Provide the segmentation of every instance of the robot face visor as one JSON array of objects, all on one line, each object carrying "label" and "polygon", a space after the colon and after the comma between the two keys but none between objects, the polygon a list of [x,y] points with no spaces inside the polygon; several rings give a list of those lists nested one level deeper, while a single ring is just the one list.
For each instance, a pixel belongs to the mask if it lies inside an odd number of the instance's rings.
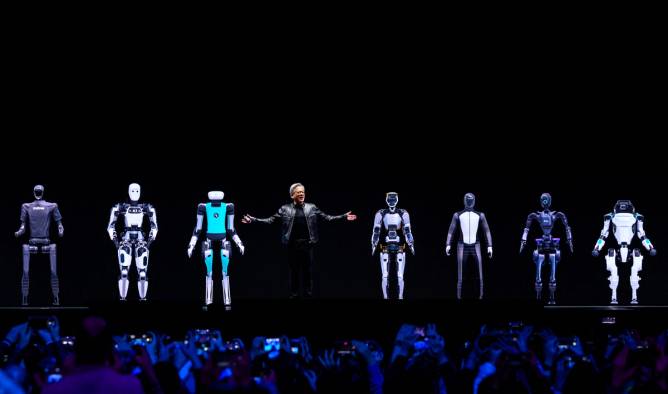
[{"label": "robot face visor", "polygon": [[540,198],[541,204],[542,207],[546,209],[550,207],[551,205],[551,201],[552,199],[550,194],[548,193],[543,193]]},{"label": "robot face visor", "polygon": [[44,187],[41,185],[36,185],[33,190],[34,197],[37,199],[42,199],[44,194]]},{"label": "robot face visor", "polygon": [[221,191],[210,191],[209,193],[208,191],[208,196],[209,200],[214,201],[222,201],[224,197],[224,193]]},{"label": "robot face visor", "polygon": [[469,209],[473,209],[475,205],[475,196],[471,193],[467,193],[464,198],[464,202],[465,208]]},{"label": "robot face visor", "polygon": [[399,197],[398,199],[398,194],[394,192],[389,192],[391,193],[387,193],[386,198],[386,202],[389,208],[395,208],[398,203]]},{"label": "robot face visor", "polygon": [[129,185],[128,192],[130,200],[134,202],[138,201],[140,198],[141,193],[141,189],[139,184],[134,183]]},{"label": "robot face visor", "polygon": [[616,213],[634,213],[635,209],[633,205],[630,200],[620,200],[615,204],[614,211]]}]

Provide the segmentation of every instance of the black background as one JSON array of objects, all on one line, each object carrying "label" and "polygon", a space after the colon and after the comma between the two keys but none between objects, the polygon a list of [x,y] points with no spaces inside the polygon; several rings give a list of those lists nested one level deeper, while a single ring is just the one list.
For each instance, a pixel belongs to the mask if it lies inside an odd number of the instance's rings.
[{"label": "black background", "polygon": [[[182,40],[155,40],[126,47],[106,38],[103,45],[85,46],[76,41],[58,42],[45,35],[32,46],[18,45],[7,77],[0,205],[0,304],[15,305],[20,301],[21,242],[15,239],[21,203],[31,201],[34,184],[45,184],[45,199],[60,204],[66,236],[59,243],[59,270],[63,305],[86,305],[111,302],[117,298],[118,263],[106,230],[111,206],[126,199],[128,183],[139,182],[143,199],[156,207],[160,231],[151,251],[149,299],[169,303],[201,303],[204,291],[204,265],[200,255],[188,260],[186,250],[195,221],[196,208],[210,190],[223,190],[237,208],[237,231],[247,247],[245,256],[233,255],[230,270],[233,298],[281,298],[287,296],[287,272],[278,226],[242,225],[238,220],[243,212],[266,218],[288,200],[288,185],[298,181],[306,185],[307,199],[332,215],[352,210],[359,218],[353,223],[321,223],[321,242],[316,252],[316,296],[326,298],[380,298],[379,258],[369,256],[373,213],[384,206],[385,192],[397,191],[401,206],[411,214],[417,255],[407,257],[405,298],[455,298],[456,258],[444,256],[444,241],[452,213],[461,209],[464,192],[476,193],[477,208],[488,215],[496,256],[485,263],[486,295],[493,299],[532,299],[533,265],[529,250],[518,256],[519,242],[528,212],[538,210],[540,193],[551,192],[554,208],[567,214],[573,231],[576,254],[564,250],[558,272],[560,304],[605,304],[609,300],[604,259],[590,256],[604,217],[618,199],[630,199],[646,219],[646,232],[660,253],[645,260],[639,296],[643,304],[664,304],[668,301],[664,247],[667,243],[663,197],[665,165],[661,131],[665,129],[660,101],[655,98],[665,84],[660,64],[651,51],[622,59],[606,45],[550,45],[492,36],[465,43],[461,34],[442,42],[405,37],[385,42],[327,35],[323,40],[290,40],[267,36],[254,41],[258,44],[212,53]],[[32,303],[48,303],[47,257],[37,256],[32,264]],[[628,269],[620,269],[620,299],[629,298]],[[221,301],[219,270],[216,266],[216,301]],[[616,42],[630,52],[632,42]],[[129,298],[137,298],[133,281]]]}]

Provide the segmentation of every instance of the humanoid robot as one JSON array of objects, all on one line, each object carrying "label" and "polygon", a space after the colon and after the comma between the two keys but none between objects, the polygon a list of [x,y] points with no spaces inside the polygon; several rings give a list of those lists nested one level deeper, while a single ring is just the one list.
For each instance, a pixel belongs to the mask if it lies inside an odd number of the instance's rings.
[{"label": "humanoid robot", "polygon": [[50,279],[53,298],[53,305],[59,305],[59,281],[57,273],[57,263],[56,244],[51,242],[50,237],[50,233],[52,220],[56,223],[59,237],[62,237],[64,233],[64,228],[62,224],[62,218],[57,204],[43,200],[44,188],[42,185],[36,185],[33,190],[35,200],[30,203],[24,203],[22,206],[20,219],[21,223],[20,228],[14,233],[17,238],[26,233],[26,225],[29,225],[30,235],[28,243],[22,246],[23,254],[22,299],[22,305],[28,305],[29,285],[29,277],[30,255],[40,253],[45,254],[49,254],[51,277]]},{"label": "humanoid robot", "polygon": [[542,234],[541,238],[536,239],[536,248],[533,253],[533,259],[536,265],[536,275],[535,284],[536,296],[539,301],[542,297],[543,283],[541,277],[542,267],[546,258],[549,259],[550,268],[549,291],[550,292],[548,304],[556,304],[555,297],[557,284],[556,275],[556,269],[558,264],[561,259],[560,244],[560,238],[553,238],[552,233],[555,224],[559,219],[563,223],[568,244],[572,254],[573,248],[571,229],[570,230],[565,213],[550,210],[552,199],[550,193],[543,193],[540,198],[541,205],[543,210],[529,214],[521,241],[520,254],[526,246],[528,235],[531,225],[534,220],[539,224]]},{"label": "humanoid robot", "polygon": [[[399,198],[397,193],[393,192],[386,193],[386,201],[388,208],[379,210],[375,216],[372,236],[371,240],[372,246],[372,255],[374,255],[381,239],[381,230],[385,230],[384,242],[380,246],[380,260],[382,275],[382,290],[384,299],[388,299],[388,284],[390,261],[396,261],[397,267],[398,293],[398,298],[403,299],[404,284],[405,250],[407,245],[413,255],[415,254],[414,245],[414,241],[411,229],[410,218],[408,212],[402,209],[397,208]],[[403,232],[403,241],[400,232]]]},{"label": "humanoid robot", "polygon": [[457,285],[457,298],[461,300],[462,296],[463,266],[468,262],[470,257],[475,258],[477,263],[479,294],[479,299],[483,299],[483,287],[482,258],[478,233],[481,229],[486,238],[488,255],[490,259],[493,253],[491,233],[484,213],[474,211],[475,203],[475,196],[471,193],[467,193],[464,197],[464,210],[454,214],[449,229],[446,242],[446,255],[450,256],[453,237],[457,228],[460,227],[460,238],[457,244],[458,278]]},{"label": "humanoid robot", "polygon": [[[234,227],[234,204],[222,202],[225,194],[221,191],[209,191],[208,196],[209,202],[198,204],[196,225],[186,253],[191,257],[199,236],[205,224],[206,238],[202,243],[202,250],[206,267],[205,300],[206,305],[213,303],[213,268],[214,246],[219,246],[222,265],[222,280],[224,305],[231,306],[231,296],[228,269],[231,253],[231,243],[227,240],[228,236],[234,241],[242,255],[244,254],[244,246]],[[203,222],[206,216],[206,223]]]},{"label": "humanoid robot", "polygon": [[[133,256],[138,270],[138,291],[141,302],[146,300],[148,285],[147,271],[149,259],[149,249],[152,243],[156,238],[158,230],[156,211],[150,204],[139,202],[141,191],[140,185],[133,183],[129,185],[128,192],[130,201],[126,203],[120,203],[112,207],[109,224],[107,230],[110,237],[117,247],[120,270],[120,277],[118,281],[118,287],[121,300],[126,300],[129,284],[128,276]],[[116,231],[116,224],[121,215],[124,220],[124,228],[119,238]],[[150,228],[147,236],[144,226],[144,217],[148,217]]]},{"label": "humanoid robot", "polygon": [[[646,236],[644,229],[644,216],[637,213],[630,200],[618,200],[615,205],[612,213],[605,215],[603,229],[599,238],[596,243],[592,254],[597,258],[604,245],[611,229],[619,246],[619,249],[609,248],[606,257],[606,269],[611,273],[608,279],[611,292],[611,304],[617,304],[617,288],[619,281],[618,270],[615,262],[628,263],[629,249],[635,233],[641,241],[644,248],[649,251],[650,256],[655,256],[657,252],[650,240]],[[638,248],[632,250],[632,262],[630,280],[632,292],[631,304],[638,304],[637,292],[641,278],[637,275],[642,269],[643,256]]]}]

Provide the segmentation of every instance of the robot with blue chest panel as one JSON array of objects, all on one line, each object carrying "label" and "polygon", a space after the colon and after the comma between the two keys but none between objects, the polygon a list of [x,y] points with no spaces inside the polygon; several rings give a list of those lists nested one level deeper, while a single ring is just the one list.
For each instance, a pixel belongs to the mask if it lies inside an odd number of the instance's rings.
[{"label": "robot with blue chest panel", "polygon": [[[629,255],[629,247],[635,235],[641,240],[642,244],[652,257],[656,255],[656,250],[651,242],[646,236],[644,229],[644,216],[635,212],[635,208],[630,200],[618,200],[615,205],[613,212],[605,215],[603,228],[592,253],[595,257],[599,256],[611,229],[619,246],[618,250],[610,247],[605,257],[607,269],[610,273],[609,279],[609,286],[612,292],[611,297],[611,304],[617,304],[617,288],[619,280],[617,262],[627,263]],[[643,257],[639,249],[635,248],[632,252],[632,263],[630,281],[632,292],[631,304],[638,304],[637,294],[640,278],[638,274],[642,269]]]},{"label": "robot with blue chest panel", "polygon": [[[244,245],[235,230],[234,223],[234,204],[222,202],[225,194],[221,191],[210,191],[208,195],[209,202],[199,204],[197,211],[197,222],[187,252],[188,256],[191,257],[201,232],[206,224],[206,238],[202,243],[202,249],[206,266],[205,299],[205,305],[213,303],[213,270],[214,246],[219,246],[223,277],[222,281],[224,304],[227,306],[231,305],[231,296],[228,269],[231,253],[231,243],[227,240],[228,236],[234,241],[242,255],[244,254]],[[206,217],[206,223],[203,222]]]},{"label": "robot with blue chest panel", "polygon": [[528,236],[532,222],[535,221],[539,224],[542,232],[542,236],[536,239],[536,248],[533,253],[533,259],[536,266],[536,275],[535,284],[536,296],[539,301],[542,297],[543,282],[541,277],[542,267],[546,257],[549,259],[550,268],[549,291],[550,292],[548,304],[555,304],[555,294],[557,285],[556,274],[556,268],[561,258],[560,245],[560,238],[553,238],[552,233],[556,222],[561,221],[565,227],[565,231],[568,244],[572,254],[573,250],[572,235],[565,213],[550,210],[552,199],[550,193],[543,193],[540,198],[541,205],[543,210],[532,213],[528,215],[525,228],[521,239],[520,254],[526,245]]}]

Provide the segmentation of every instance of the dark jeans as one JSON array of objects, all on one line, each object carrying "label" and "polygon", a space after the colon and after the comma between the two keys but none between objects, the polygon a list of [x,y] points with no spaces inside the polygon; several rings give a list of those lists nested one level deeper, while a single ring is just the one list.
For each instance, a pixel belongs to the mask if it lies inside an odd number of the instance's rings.
[{"label": "dark jeans", "polygon": [[288,263],[290,274],[290,298],[296,298],[300,296],[300,289],[304,289],[304,296],[308,298],[312,297],[313,293],[313,280],[312,269],[314,257],[314,245],[308,240],[296,240],[290,242],[288,246]]}]

